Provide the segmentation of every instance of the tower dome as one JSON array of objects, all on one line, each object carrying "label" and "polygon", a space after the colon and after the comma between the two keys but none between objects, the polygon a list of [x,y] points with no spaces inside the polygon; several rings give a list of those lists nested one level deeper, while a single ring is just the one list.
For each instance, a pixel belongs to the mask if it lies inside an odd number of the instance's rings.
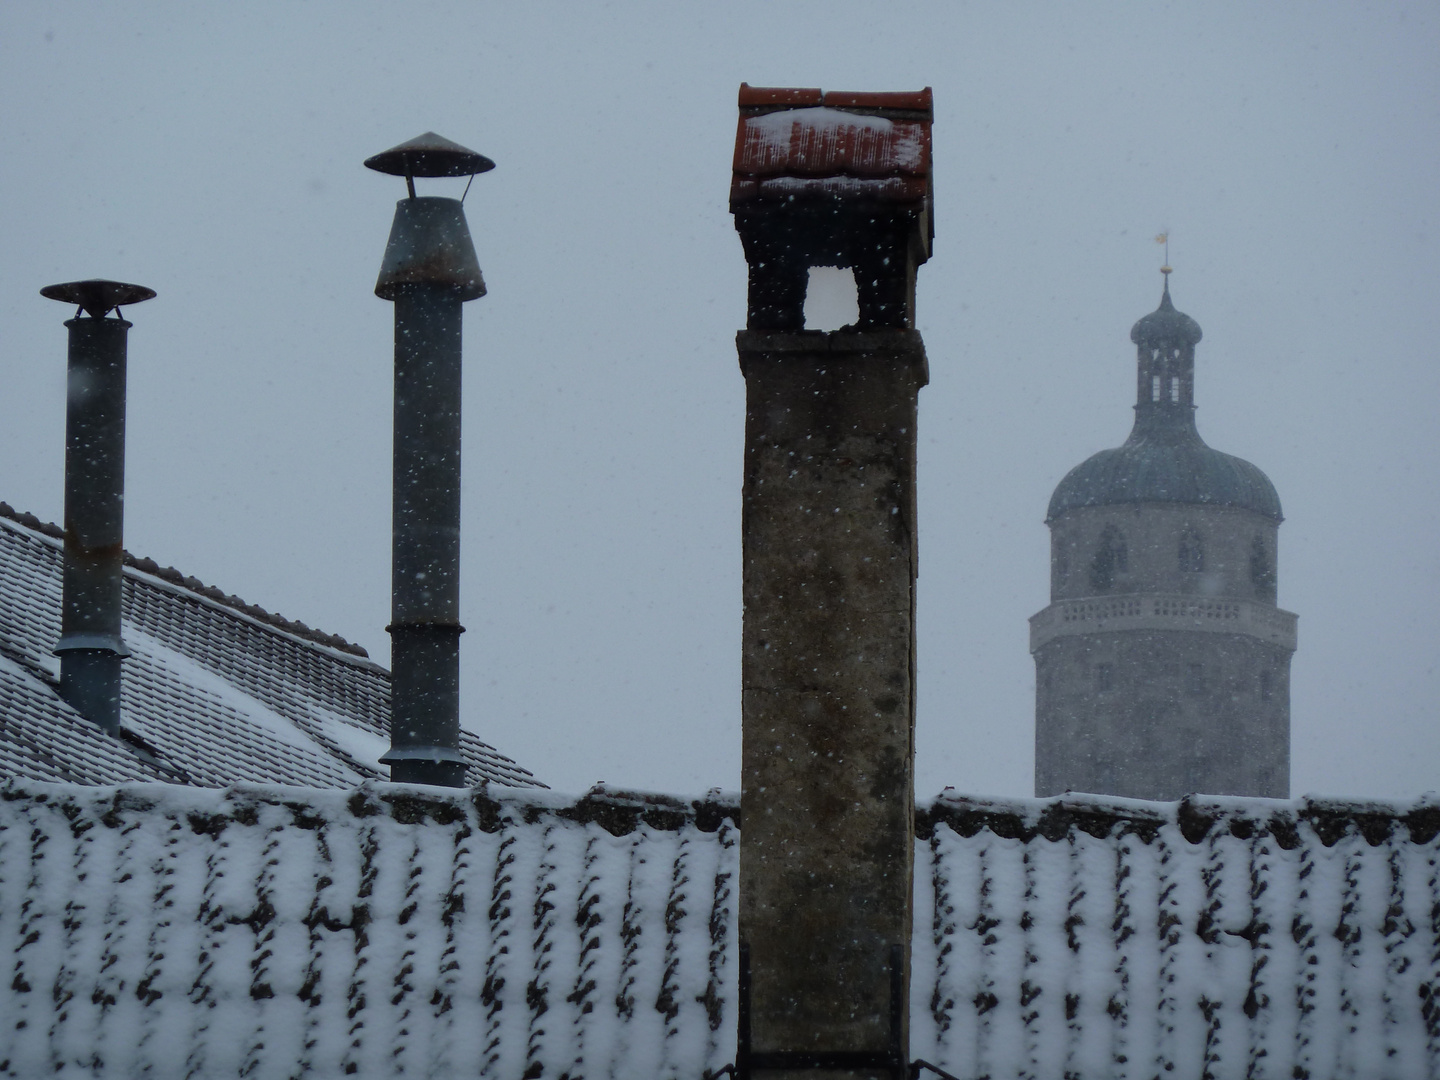
[{"label": "tower dome", "polygon": [[1282,520],[1280,501],[1272,483],[1259,468],[1249,462],[1209,447],[1199,435],[1194,422],[1193,385],[1194,347],[1203,335],[1197,321],[1173,307],[1167,280],[1158,308],[1133,324],[1130,337],[1137,346],[1139,367],[1135,426],[1123,446],[1098,452],[1069,472],[1054,491],[1047,513],[1047,522],[1074,508],[1134,503],[1172,503],[1239,508],[1253,511],[1278,521]]},{"label": "tower dome", "polygon": [[1047,522],[1074,508],[1132,503],[1178,503],[1238,508],[1255,511],[1278,522],[1283,519],[1279,497],[1271,481],[1257,466],[1243,459],[1214,449],[1204,443],[1196,432],[1191,440],[1168,442],[1133,434],[1122,446],[1098,452],[1070,471],[1056,488],[1048,506]]}]

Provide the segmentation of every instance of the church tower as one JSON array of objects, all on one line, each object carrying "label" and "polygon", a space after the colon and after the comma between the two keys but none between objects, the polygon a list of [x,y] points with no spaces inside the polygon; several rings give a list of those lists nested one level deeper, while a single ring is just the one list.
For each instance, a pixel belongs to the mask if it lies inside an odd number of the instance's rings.
[{"label": "church tower", "polygon": [[1036,795],[1047,796],[1070,790],[1170,801],[1191,793],[1289,797],[1289,666],[1296,642],[1296,616],[1276,606],[1277,535],[1282,516],[1276,489],[1256,465],[1207,447],[1194,425],[1194,355],[1202,329],[1171,302],[1167,281],[1158,308],[1135,323],[1130,335],[1137,348],[1137,398],[1134,428],[1123,446],[1095,454],[1070,472],[1054,491],[1046,518],[1051,531],[1051,604],[1031,619],[1031,650],[1036,660]]}]

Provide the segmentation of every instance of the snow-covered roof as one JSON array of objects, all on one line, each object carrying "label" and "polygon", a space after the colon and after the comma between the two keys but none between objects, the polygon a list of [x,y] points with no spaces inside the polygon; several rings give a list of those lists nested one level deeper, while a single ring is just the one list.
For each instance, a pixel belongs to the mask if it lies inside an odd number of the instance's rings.
[{"label": "snow-covered roof", "polygon": [[[0,503],[0,776],[99,784],[155,780],[211,786],[248,782],[344,788],[389,774],[376,760],[388,747],[389,673],[348,642],[272,614],[152,561],[126,556],[123,585],[123,636],[132,654],[123,667],[121,738],[112,738],[76,713],[58,694],[59,661],[51,651],[60,634],[62,531]],[[461,737],[471,783],[536,785],[531,773],[466,731]]]},{"label": "snow-covered roof", "polygon": [[[687,801],[598,790],[579,800],[537,791],[453,792],[370,783],[350,792],[252,786],[219,791],[160,785],[105,788],[12,781],[0,791],[0,1075],[662,1077],[697,1078],[734,1060],[738,811],[731,797]],[[1160,805],[1071,796],[1049,800],[940,799],[918,810],[910,1052],[963,1077],[1440,1076],[1440,805],[1207,799]]]}]

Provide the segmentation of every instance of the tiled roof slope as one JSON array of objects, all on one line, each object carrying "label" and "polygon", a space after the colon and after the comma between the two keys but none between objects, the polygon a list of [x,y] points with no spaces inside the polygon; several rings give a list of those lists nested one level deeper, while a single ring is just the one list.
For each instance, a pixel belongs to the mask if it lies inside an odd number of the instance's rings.
[{"label": "tiled roof slope", "polygon": [[930,192],[932,100],[931,90],[903,93],[823,92],[817,89],[757,88],[742,83],[731,192],[732,206],[754,200],[841,195],[876,199],[883,202],[921,202]]},{"label": "tiled roof slope", "polygon": [[[216,792],[156,784],[104,789],[12,781],[0,794],[0,1075],[635,1077],[694,1079],[733,1060],[735,1026],[737,809],[720,797],[690,803],[598,791],[578,801],[538,791],[451,793],[378,784],[347,792],[251,787]],[[911,1052],[962,1077],[1433,1077],[1440,1074],[1440,806],[1213,799],[1154,805],[1071,797],[1004,801],[944,798],[918,811]]]},{"label": "tiled roof slope", "polygon": [[[347,642],[268,613],[149,561],[127,557],[123,586],[123,636],[133,655],[124,665],[121,739],[111,739],[57,696],[59,660],[50,652],[59,636],[61,551],[58,529],[12,512],[0,514],[0,776],[100,784],[152,779],[214,787],[243,781],[342,788],[389,775],[375,760],[388,748],[389,673]],[[470,781],[527,786],[538,784],[529,772],[467,732],[462,737]]]}]

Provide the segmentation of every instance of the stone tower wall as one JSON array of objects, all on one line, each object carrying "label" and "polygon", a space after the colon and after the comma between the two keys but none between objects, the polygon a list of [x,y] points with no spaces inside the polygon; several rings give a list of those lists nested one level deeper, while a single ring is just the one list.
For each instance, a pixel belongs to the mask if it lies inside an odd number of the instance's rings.
[{"label": "stone tower wall", "polygon": [[1098,792],[1139,799],[1174,800],[1195,792],[1289,798],[1289,663],[1292,650],[1248,635],[1194,630],[1125,630],[1059,636],[1037,650],[1037,709],[1036,792],[1040,797],[1072,791]]},{"label": "stone tower wall", "polygon": [[1160,502],[1081,507],[1052,520],[1052,604],[1032,620],[1032,649],[1037,663],[1036,795],[1047,796],[1073,790],[1169,801],[1196,792],[1286,798],[1289,792],[1289,662],[1295,646],[1295,617],[1275,607],[1277,521],[1253,510]]}]

